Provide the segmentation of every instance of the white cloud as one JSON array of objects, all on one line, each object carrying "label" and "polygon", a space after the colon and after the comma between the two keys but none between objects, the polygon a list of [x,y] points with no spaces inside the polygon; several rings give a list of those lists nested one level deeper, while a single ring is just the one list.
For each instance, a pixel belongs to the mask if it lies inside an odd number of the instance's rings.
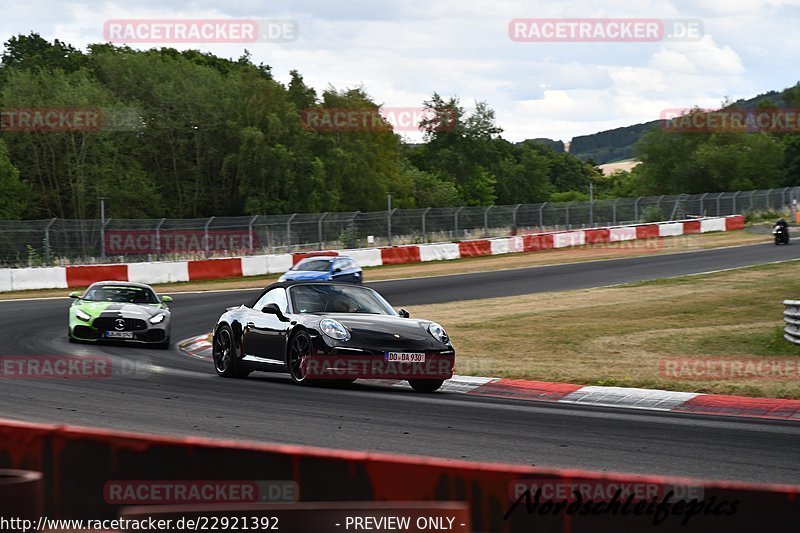
[{"label": "white cloud", "polygon": [[[665,108],[718,105],[725,96],[737,99],[796,84],[796,70],[789,67],[800,52],[800,40],[794,38],[800,13],[800,0],[670,0],[540,1],[534,4],[520,0],[440,1],[356,0],[342,4],[324,0],[266,3],[260,0],[195,0],[188,4],[177,0],[142,0],[134,4],[119,0],[54,2],[39,0],[3,4],[0,22],[0,41],[32,31],[82,47],[102,40],[103,23],[110,18],[293,18],[300,24],[300,39],[292,43],[264,43],[200,45],[172,45],[179,49],[198,48],[226,57],[239,57],[247,47],[255,61],[271,65],[277,80],[287,81],[289,69],[297,69],[319,93],[330,85],[340,88],[362,85],[380,103],[396,107],[419,105],[435,91],[445,96],[458,95],[466,108],[481,99],[496,110],[498,121],[508,139],[516,141],[529,137],[564,138],[654,119]],[[701,19],[705,34],[699,41],[667,43],[513,43],[506,32],[511,18],[553,18],[624,17]]]}]

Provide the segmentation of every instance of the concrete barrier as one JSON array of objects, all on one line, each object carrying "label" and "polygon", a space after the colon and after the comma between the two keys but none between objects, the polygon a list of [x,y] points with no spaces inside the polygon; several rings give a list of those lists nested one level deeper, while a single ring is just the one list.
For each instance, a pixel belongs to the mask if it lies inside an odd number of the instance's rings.
[{"label": "concrete barrier", "polygon": [[371,248],[369,249],[355,249],[343,250],[340,254],[348,256],[355,260],[358,265],[362,267],[369,267],[380,266],[383,264],[380,249],[376,248]]},{"label": "concrete barrier", "polygon": [[700,229],[701,233],[711,232],[718,231],[726,231],[726,218],[713,218],[711,219],[704,219],[700,221]]},{"label": "concrete barrier", "polygon": [[189,281],[188,263],[184,261],[182,262],[160,262],[138,263],[132,263],[128,265],[128,280],[134,282],[153,284],[158,283],[167,283],[184,282]]},{"label": "concrete barrier", "polygon": [[278,255],[273,255],[267,256],[267,265],[268,273],[283,273],[293,266],[294,257],[290,254],[280,254]]},{"label": "concrete barrier", "polygon": [[577,246],[581,246],[585,244],[585,231],[571,231],[569,232],[557,233],[553,235],[553,247],[557,248]]},{"label": "concrete barrier", "polygon": [[397,247],[381,248],[382,264],[385,265],[414,263],[421,262],[420,255],[420,251],[418,246],[399,246]]},{"label": "concrete barrier", "polygon": [[679,222],[675,223],[662,223],[658,225],[658,237],[670,237],[683,235],[683,223]]},{"label": "concrete barrier", "polygon": [[637,240],[637,231],[636,227],[616,227],[610,228],[609,241],[612,242],[616,242],[632,240]]},{"label": "concrete barrier", "polygon": [[12,273],[15,269],[0,269],[0,292],[7,292],[13,290],[12,281]]},{"label": "concrete barrier", "polygon": [[475,240],[471,241],[463,241],[458,243],[459,249],[460,257],[474,257],[491,255],[492,251],[491,242],[488,240]]},{"label": "concrete barrier", "polygon": [[242,277],[242,262],[240,258],[231,258],[227,259],[216,259],[192,261],[188,261],[188,268],[189,278],[191,281],[215,279],[238,277]]},{"label": "concrete barrier", "polygon": [[443,243],[441,244],[437,244],[419,245],[420,260],[423,262],[443,260],[450,260],[460,258],[460,251],[458,243]]},{"label": "concrete barrier", "polygon": [[13,291],[54,288],[68,288],[66,273],[66,268],[62,267],[48,267],[46,268],[35,268],[13,269],[11,275],[11,285]]}]

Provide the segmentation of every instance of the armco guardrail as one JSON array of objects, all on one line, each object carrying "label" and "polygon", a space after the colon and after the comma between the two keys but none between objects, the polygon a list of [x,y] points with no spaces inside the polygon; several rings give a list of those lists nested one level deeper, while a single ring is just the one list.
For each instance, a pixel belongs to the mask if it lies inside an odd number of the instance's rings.
[{"label": "armco guardrail", "polygon": [[[528,531],[569,533],[633,531],[679,532],[778,532],[795,530],[800,504],[799,487],[618,474],[485,463],[281,445],[156,436],[0,420],[0,468],[34,469],[43,473],[46,517],[101,520],[124,516],[162,515],[171,511],[162,506],[191,503],[196,514],[219,512],[219,506],[249,502],[251,514],[270,515],[270,505],[253,506],[263,486],[295,486],[286,502],[320,508],[325,504],[352,502],[351,517],[367,502],[433,503],[448,502],[466,505],[473,531],[499,533]],[[177,486],[192,487],[215,485],[253,486],[256,492],[210,491],[167,491]],[[302,531],[352,531],[359,528],[332,525]],[[582,503],[566,506],[573,489],[584,495]],[[524,492],[541,490],[541,498],[533,496],[528,507]],[[629,490],[630,499],[612,496],[619,490]],[[278,531],[297,531],[288,524],[281,524]],[[122,506],[151,505],[151,511]],[[464,531],[461,527],[424,529]]]},{"label": "armco guardrail", "polygon": [[0,220],[0,266],[62,266],[74,264],[127,263],[137,261],[169,261],[206,259],[217,257],[289,253],[330,248],[363,248],[456,241],[507,236],[516,233],[535,231],[569,230],[635,224],[658,220],[677,221],[691,216],[716,217],[791,208],[800,196],[800,186],[778,189],[660,196],[533,204],[400,209],[371,212],[340,212],[245,216],[218,216],[188,219],[163,218],[155,219],[49,219],[14,221]]},{"label": "armco guardrail", "polygon": [[156,284],[264,275],[284,272],[303,257],[310,255],[349,255],[363,267],[413,263],[563,248],[593,244],[611,243],[721,231],[737,230],[744,228],[744,216],[733,216],[695,219],[682,221],[520,235],[504,238],[474,240],[461,242],[347,250],[331,250],[319,252],[249,256],[189,261],[91,265],[18,269],[0,269],[0,292],[53,288],[80,288],[100,280],[131,281]]},{"label": "armco guardrail", "polygon": [[796,300],[784,300],[783,305],[785,306],[784,313],[784,320],[785,324],[784,331],[784,338],[793,343],[800,345],[800,301]]}]

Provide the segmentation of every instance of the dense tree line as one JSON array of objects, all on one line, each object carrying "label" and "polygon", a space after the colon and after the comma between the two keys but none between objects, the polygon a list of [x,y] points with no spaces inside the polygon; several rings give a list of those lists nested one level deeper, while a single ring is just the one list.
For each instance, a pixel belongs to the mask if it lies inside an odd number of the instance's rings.
[{"label": "dense tree line", "polygon": [[[248,53],[234,61],[205,53],[164,48],[141,51],[104,44],[90,45],[86,51],[33,34],[16,36],[6,43],[0,68],[0,110],[39,109],[103,109],[104,127],[97,130],[19,131],[0,125],[0,218],[89,218],[98,216],[97,196],[108,196],[107,211],[113,218],[226,216],[329,211],[384,210],[388,192],[397,208],[528,203],[588,199],[589,184],[594,184],[595,198],[652,194],[671,194],[796,185],[800,174],[800,133],[676,133],[650,127],[635,147],[642,164],[632,172],[603,177],[590,159],[587,163],[563,150],[563,143],[537,139],[514,144],[503,139],[492,109],[481,101],[468,113],[457,98],[434,95],[421,105],[428,111],[420,124],[426,142],[408,145],[390,126],[339,130],[311,127],[303,120],[309,111],[352,110],[376,115],[380,107],[363,88],[329,89],[319,94],[294,70],[288,85],[276,82],[268,65],[253,63]],[[595,151],[624,149],[643,128],[631,127],[607,132],[607,145],[587,139],[584,148]],[[800,109],[800,88],[780,93],[781,103]],[[758,106],[775,105],[765,94]]]},{"label": "dense tree line", "polygon": [[167,48],[140,51],[106,44],[92,45],[85,51],[32,34],[15,37],[6,42],[0,69],[0,110],[37,109],[103,109],[104,127],[95,131],[0,131],[0,218],[96,217],[98,196],[110,196],[106,206],[113,218],[215,216],[384,209],[389,191],[397,208],[546,201],[553,192],[583,188],[600,174],[592,166],[539,143],[512,144],[501,138],[491,108],[479,102],[474,112],[466,113],[457,100],[434,95],[425,105],[431,112],[425,124],[426,143],[408,146],[391,127],[341,131],[315,130],[302,122],[307,110],[361,110],[377,113],[379,107],[363,88],[329,89],[318,95],[296,71],[287,85],[276,82],[268,65],[255,65],[247,54],[234,61],[195,51],[180,52]]}]

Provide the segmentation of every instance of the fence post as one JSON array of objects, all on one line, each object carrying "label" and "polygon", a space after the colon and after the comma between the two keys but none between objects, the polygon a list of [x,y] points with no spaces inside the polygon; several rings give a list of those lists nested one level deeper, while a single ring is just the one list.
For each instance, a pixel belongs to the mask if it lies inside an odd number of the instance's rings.
[{"label": "fence post", "polygon": [[716,203],[717,209],[716,216],[719,217],[720,215],[720,203],[721,197],[725,194],[723,193],[719,193],[716,199]]},{"label": "fence post", "polygon": [[49,267],[51,256],[50,233],[50,228],[57,219],[53,217],[46,226],[44,231],[45,235],[44,239],[45,265]]},{"label": "fence post", "polygon": [[704,201],[705,197],[710,193],[704,193],[701,195],[700,202],[700,215],[704,217],[705,215]]},{"label": "fence post", "polygon": [[492,206],[488,206],[484,211],[484,237],[488,237],[488,217],[489,211],[494,207]]},{"label": "fence post", "polygon": [[514,208],[512,217],[514,229],[518,227],[517,215],[518,211],[522,204],[516,204],[515,208]]},{"label": "fence post", "polygon": [[427,243],[428,242],[427,238],[426,223],[426,217],[428,213],[431,209],[431,207],[428,207],[423,211],[422,216],[422,221],[421,219],[422,226],[421,226],[423,238],[423,242]]},{"label": "fence post", "polygon": [[355,221],[361,211],[356,211],[350,219],[349,222],[349,231],[350,233],[349,237],[350,241],[348,244],[350,247],[355,248]]},{"label": "fence post", "polygon": [[204,245],[206,256],[208,255],[209,251],[209,239],[208,228],[215,218],[215,216],[213,216],[209,218],[204,227]]},{"label": "fence post", "polygon": [[398,208],[394,208],[388,211],[387,212],[387,224],[388,242],[389,246],[392,246],[392,230],[391,223],[392,217],[395,212]]},{"label": "fence post", "polygon": [[789,189],[789,187],[787,187],[783,189],[782,194],[782,199],[784,209],[787,205],[786,198],[786,193]]},{"label": "fence post", "polygon": [[255,215],[250,219],[248,227],[249,245],[249,252],[252,256],[254,253],[254,241],[253,226],[259,215]]},{"label": "fence post", "polygon": [[543,222],[543,211],[544,207],[549,203],[547,202],[543,202],[545,203],[540,204],[539,213],[539,225],[540,231],[543,231],[544,227]]},{"label": "fence post", "polygon": [[736,201],[738,196],[743,191],[737,191],[734,195],[732,201],[733,205],[732,208],[732,213],[730,214],[737,214],[737,205]]},{"label": "fence post", "polygon": [[619,202],[619,198],[618,198],[613,201],[612,206],[612,225],[617,225],[617,203]]},{"label": "fence post", "polygon": [[163,225],[166,220],[166,218],[162,218],[156,228],[156,243],[157,259],[160,255],[162,251],[161,249],[160,230],[161,226]]},{"label": "fence post", "polygon": [[328,214],[328,212],[324,212],[318,220],[318,250],[323,250],[323,234],[322,225],[324,220]]},{"label": "fence post", "polygon": [[575,201],[571,201],[567,203],[565,210],[565,215],[566,229],[571,229],[570,216],[570,208],[573,202]]},{"label": "fence post", "polygon": [[460,212],[464,207],[462,206],[457,208],[454,214],[454,235],[457,240],[459,237],[458,235],[459,231],[458,220],[458,216]]},{"label": "fence post", "polygon": [[286,231],[287,231],[286,237],[287,245],[287,253],[291,253],[291,224],[293,220],[297,215],[297,213],[293,213],[289,218],[287,221],[287,227]]},{"label": "fence post", "polygon": [[641,197],[637,197],[634,203],[634,222],[637,223],[640,221],[639,212],[639,203],[642,197],[640,196]]}]

